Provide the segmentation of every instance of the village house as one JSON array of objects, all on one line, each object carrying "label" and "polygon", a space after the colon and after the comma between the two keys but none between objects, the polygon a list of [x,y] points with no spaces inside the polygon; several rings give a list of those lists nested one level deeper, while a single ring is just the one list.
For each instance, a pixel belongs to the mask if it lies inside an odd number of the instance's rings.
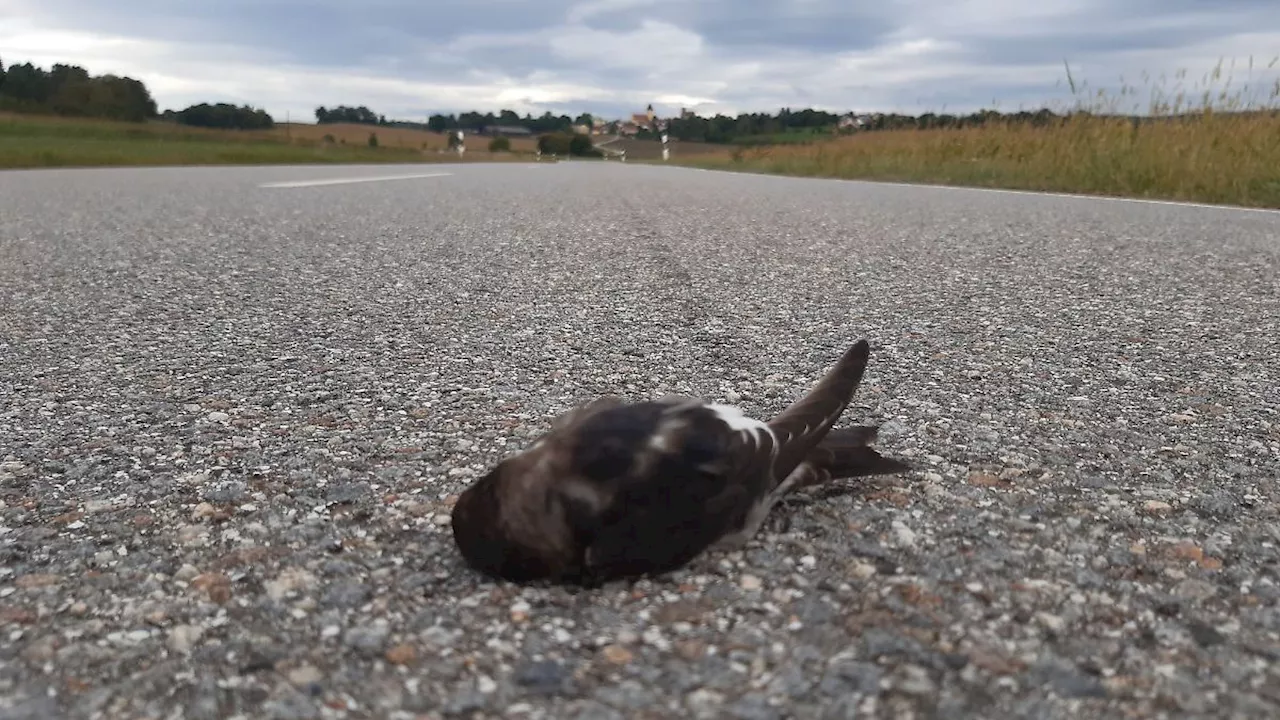
[{"label": "village house", "polygon": [[840,118],[837,123],[836,132],[854,132],[866,128],[874,119],[872,115],[866,114],[849,113]]},{"label": "village house", "polygon": [[621,122],[618,127],[618,133],[624,135],[635,135],[643,129],[647,129],[651,128],[655,117],[655,113],[652,104],[649,104],[644,113],[634,113],[630,116],[629,120]]}]

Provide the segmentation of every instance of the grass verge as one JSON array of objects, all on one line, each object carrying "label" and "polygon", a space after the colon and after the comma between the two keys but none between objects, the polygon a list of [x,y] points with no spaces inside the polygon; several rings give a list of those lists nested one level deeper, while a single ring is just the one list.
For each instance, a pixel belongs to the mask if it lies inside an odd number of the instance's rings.
[{"label": "grass verge", "polygon": [[[392,127],[375,127],[350,123],[312,124],[292,123],[277,123],[271,134],[282,141],[323,142],[326,137],[337,143],[358,146],[365,145],[370,133],[376,133],[380,147],[435,150],[447,147],[447,138],[445,134],[410,128]],[[513,137],[508,139],[513,152],[520,153],[534,153],[537,148],[537,137]],[[466,154],[486,150],[492,138],[466,133]]]},{"label": "grass verge", "polygon": [[410,147],[403,144],[374,147],[363,144],[330,142],[305,136],[289,138],[276,131],[226,131],[191,128],[163,122],[129,123],[82,119],[0,114],[0,168],[42,168],[57,167],[326,163],[403,163],[531,160],[523,153],[490,153],[469,148],[462,158],[424,146]]},{"label": "grass verge", "polygon": [[1231,91],[1219,65],[1198,88],[1166,90],[1161,84],[1151,92],[1146,114],[1133,107],[1124,112],[1118,108],[1139,94],[1127,85],[1117,96],[1089,92],[1067,75],[1074,96],[1089,98],[1079,102],[1058,122],[1041,128],[1001,120],[970,128],[867,132],[807,145],[774,145],[740,150],[729,156],[673,157],[673,162],[698,167],[803,176],[862,179],[1016,189],[1280,208],[1280,81]]}]

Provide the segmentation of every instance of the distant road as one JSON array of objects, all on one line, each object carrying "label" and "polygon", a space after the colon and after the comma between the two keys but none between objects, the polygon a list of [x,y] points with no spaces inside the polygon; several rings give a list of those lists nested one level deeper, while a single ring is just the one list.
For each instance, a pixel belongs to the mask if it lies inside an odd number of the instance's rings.
[{"label": "distant road", "polygon": [[[431,712],[565,718],[680,717],[838,717],[911,708],[918,717],[1280,716],[1280,576],[1280,213],[722,173],[618,163],[56,170],[0,172],[0,717],[214,717],[407,719]],[[583,593],[492,585],[462,568],[447,529],[449,496],[545,429],[550,415],[603,392],[641,399],[675,391],[730,402],[765,417],[796,397],[857,337],[872,340],[871,368],[844,422],[882,423],[881,448],[918,469],[788,508],[789,521],[739,555],[706,557],[671,577]]]}]

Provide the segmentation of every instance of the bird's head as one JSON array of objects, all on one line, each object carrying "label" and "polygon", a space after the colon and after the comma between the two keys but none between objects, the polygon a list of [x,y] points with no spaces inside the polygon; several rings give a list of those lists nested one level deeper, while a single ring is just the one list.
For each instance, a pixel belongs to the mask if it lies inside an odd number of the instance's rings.
[{"label": "bird's head", "polygon": [[572,536],[565,523],[555,492],[565,459],[559,450],[560,438],[549,434],[532,447],[503,460],[462,492],[452,510],[451,521],[455,544],[469,565],[486,574],[519,582],[553,575],[573,560]]},{"label": "bird's head", "polygon": [[483,573],[518,581],[573,573],[581,563],[589,534],[583,524],[607,502],[608,494],[596,474],[613,475],[632,460],[627,448],[618,446],[616,423],[597,423],[596,419],[622,404],[616,397],[607,396],[570,410],[553,419],[550,429],[527,448],[501,462],[461,493],[452,511],[452,529],[455,542],[467,563]]},{"label": "bird's head", "polygon": [[503,468],[500,464],[460,493],[451,513],[451,525],[453,537],[460,552],[468,564],[481,571],[490,574],[501,574],[501,570],[507,563],[507,542],[501,529],[499,519],[502,513],[502,502],[499,490],[501,484]]}]

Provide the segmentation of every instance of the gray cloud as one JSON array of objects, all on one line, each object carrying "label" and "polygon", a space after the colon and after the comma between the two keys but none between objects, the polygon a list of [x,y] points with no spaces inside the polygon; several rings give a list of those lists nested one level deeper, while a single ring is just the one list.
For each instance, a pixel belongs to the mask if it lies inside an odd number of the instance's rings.
[{"label": "gray cloud", "polygon": [[163,0],[114,0],[108,4],[91,0],[42,0],[23,5],[23,15],[51,26],[160,41],[180,42],[184,40],[231,44],[272,54],[294,62],[320,66],[360,64],[391,53],[413,53],[424,49],[443,46],[459,36],[473,33],[530,32],[559,23],[558,16],[569,9],[569,3],[530,3],[511,0],[436,0],[430,3],[390,0],[345,1],[267,0],[260,2],[233,0],[218,2],[167,2]]},{"label": "gray cloud", "polygon": [[1270,0],[1136,0],[1119,4],[1103,0],[925,0],[854,4],[835,0],[711,0],[694,4],[667,0],[437,0],[429,4],[400,0],[284,0],[197,2],[182,0],[2,0],[0,4],[0,53],[6,61],[77,62],[96,72],[125,72],[148,82],[163,107],[226,99],[304,115],[318,104],[365,104],[390,116],[418,117],[427,112],[510,107],[520,112],[594,112],[618,117],[652,102],[667,113],[684,106],[729,112],[811,106],[836,110],[965,111],[997,103],[1007,109],[1066,99],[1064,59],[1094,87],[1185,69],[1197,78],[1223,54],[1242,63],[1254,53],[1258,78],[1280,45],[1280,7]]},{"label": "gray cloud", "polygon": [[725,51],[754,55],[776,49],[801,50],[807,52],[836,52],[871,48],[899,25],[891,9],[878,5],[857,6],[837,0],[803,0],[799,2],[777,2],[769,0],[720,0],[716,2],[663,3],[630,7],[624,10],[592,17],[588,22],[590,26],[615,30],[635,28],[643,19],[657,19],[691,29],[705,37],[710,44]]}]

